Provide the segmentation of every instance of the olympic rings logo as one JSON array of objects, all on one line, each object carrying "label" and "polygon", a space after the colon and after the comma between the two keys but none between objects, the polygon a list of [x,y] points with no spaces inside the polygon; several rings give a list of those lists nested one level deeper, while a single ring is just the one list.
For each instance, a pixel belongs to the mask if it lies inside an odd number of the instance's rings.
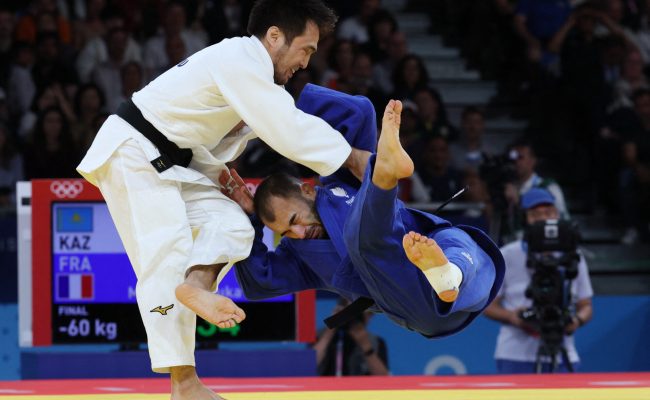
[{"label": "olympic rings logo", "polygon": [[79,181],[55,181],[51,183],[50,188],[51,192],[56,196],[61,199],[66,198],[74,198],[78,196],[83,190],[83,183]]}]

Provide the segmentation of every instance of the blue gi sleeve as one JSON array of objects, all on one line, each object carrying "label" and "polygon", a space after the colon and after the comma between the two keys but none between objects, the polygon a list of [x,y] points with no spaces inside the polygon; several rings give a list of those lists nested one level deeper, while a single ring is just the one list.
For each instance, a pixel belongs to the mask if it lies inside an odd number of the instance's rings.
[{"label": "blue gi sleeve", "polygon": [[246,259],[235,264],[235,275],[247,299],[256,300],[279,296],[299,291],[316,288],[322,286],[321,279],[306,266],[285,243],[281,242],[274,251],[269,251],[266,245],[262,242],[263,230],[263,223],[254,215],[251,220],[255,230],[255,237],[250,256]]},{"label": "blue gi sleeve", "polygon": [[[345,139],[352,147],[374,153],[377,145],[377,131],[375,111],[373,105],[368,98],[361,96],[354,96],[323,87],[311,84],[307,84],[303,90],[296,104],[297,108],[305,112],[319,117],[324,120],[343,135]],[[329,176],[321,178],[321,182],[325,185],[341,180],[356,187],[360,187],[360,183],[347,169],[341,169]]]}]

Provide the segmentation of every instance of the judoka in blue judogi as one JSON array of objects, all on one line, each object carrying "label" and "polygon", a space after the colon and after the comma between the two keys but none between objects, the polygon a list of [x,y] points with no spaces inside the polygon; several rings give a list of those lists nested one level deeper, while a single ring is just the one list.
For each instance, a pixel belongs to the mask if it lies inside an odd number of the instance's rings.
[{"label": "judoka in blue judogi", "polygon": [[[428,337],[440,337],[452,334],[465,328],[495,297],[502,283],[505,266],[499,249],[482,231],[468,226],[456,226],[437,216],[406,207],[397,197],[397,187],[388,190],[378,187],[373,181],[373,170],[384,166],[378,164],[377,159],[383,160],[381,142],[378,154],[370,157],[363,181],[359,182],[346,171],[341,170],[331,176],[321,177],[322,187],[313,187],[285,174],[271,176],[258,187],[251,218],[256,234],[250,257],[236,264],[236,276],[246,296],[251,299],[263,299],[309,289],[320,289],[335,292],[351,301],[364,296],[375,300],[374,310],[382,312],[399,325]],[[374,109],[369,100],[360,96],[351,96],[313,85],[307,85],[298,101],[297,107],[307,113],[319,116],[344,135],[351,146],[373,152],[377,150],[377,134]],[[449,261],[462,272],[462,282],[453,302],[445,302],[438,297],[425,273],[408,259],[402,242],[409,231],[414,231],[434,240]],[[253,209],[251,198],[241,200],[241,194],[247,192],[237,174],[231,171],[233,178],[221,174],[222,184],[230,179],[229,189],[232,198],[251,214]],[[262,241],[263,221],[283,237],[276,249],[270,252]]]}]

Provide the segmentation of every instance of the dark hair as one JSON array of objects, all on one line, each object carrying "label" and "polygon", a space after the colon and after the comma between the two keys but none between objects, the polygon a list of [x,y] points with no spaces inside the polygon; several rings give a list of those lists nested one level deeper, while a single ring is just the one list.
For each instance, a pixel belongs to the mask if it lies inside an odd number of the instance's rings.
[{"label": "dark hair", "polygon": [[393,72],[392,79],[396,91],[406,88],[406,83],[403,75],[405,67],[408,62],[412,60],[416,61],[420,76],[418,82],[416,82],[416,88],[428,85],[429,81],[429,77],[427,69],[421,57],[417,55],[413,54],[408,54],[403,57],[397,64]]},{"label": "dark hair", "polygon": [[415,98],[420,92],[426,93],[434,99],[438,104],[438,109],[437,120],[440,124],[444,125],[448,125],[449,123],[446,107],[444,102],[442,96],[439,91],[429,86],[419,86],[415,91],[413,95],[413,99],[415,102]]},{"label": "dark hair", "polygon": [[643,88],[635,90],[632,94],[631,99],[635,105],[638,99],[645,96],[650,96],[650,89],[644,88]]},{"label": "dark hair", "polygon": [[83,85],[76,90],[74,101],[74,106],[75,112],[79,117],[81,114],[81,104],[83,95],[88,91],[94,90],[98,94],[100,101],[100,110],[104,108],[106,102],[105,100],[105,96],[102,90],[99,86],[94,83],[90,82]]},{"label": "dark hair", "polygon": [[479,107],[475,106],[469,106],[465,108],[464,108],[461,115],[461,120],[464,120],[471,115],[479,115],[484,118],[484,113]]},{"label": "dark hair", "polygon": [[508,147],[509,150],[513,150],[517,148],[528,148],[531,155],[531,156],[535,157],[537,156],[532,142],[531,140],[525,137],[522,137],[517,139],[513,142]]},{"label": "dark hair", "polygon": [[388,22],[391,26],[391,34],[399,30],[397,21],[393,15],[388,10],[378,9],[372,16],[369,21],[367,25],[367,31],[370,42],[376,42],[377,40],[376,34],[374,28],[379,24],[384,22]]},{"label": "dark hair", "polygon": [[263,38],[267,31],[272,26],[277,26],[286,36],[287,44],[291,44],[292,40],[296,37],[300,35],[305,31],[308,21],[314,22],[318,27],[321,36],[329,33],[333,31],[338,18],[332,9],[328,7],[320,0],[258,0],[254,5],[250,14],[247,29],[249,34],[253,35],[259,38]]},{"label": "dark hair", "polygon": [[34,128],[33,137],[33,143],[36,148],[45,148],[46,144],[44,126],[45,117],[50,113],[57,113],[61,119],[61,129],[59,139],[61,147],[65,149],[70,149],[74,148],[74,142],[69,129],[69,123],[63,111],[57,106],[52,106],[40,111]]},{"label": "dark hair", "polygon": [[302,198],[301,186],[302,182],[297,178],[286,173],[275,173],[264,180],[257,188],[254,197],[254,209],[255,213],[260,219],[272,222],[275,221],[275,215],[270,206],[270,197],[291,198]]}]

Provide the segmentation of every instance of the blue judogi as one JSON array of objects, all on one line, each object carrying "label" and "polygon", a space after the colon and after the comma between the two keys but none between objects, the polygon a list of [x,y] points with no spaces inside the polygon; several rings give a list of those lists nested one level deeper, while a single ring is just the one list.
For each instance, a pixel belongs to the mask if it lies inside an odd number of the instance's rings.
[{"label": "blue judogi", "polygon": [[[429,337],[441,337],[457,332],[467,326],[495,297],[502,283],[505,265],[498,247],[480,230],[465,226],[454,227],[447,221],[433,215],[407,208],[397,197],[397,188],[387,191],[373,185],[371,179],[374,162],[373,154],[361,185],[346,171],[341,170],[329,177],[322,177],[323,187],[317,187],[315,206],[329,239],[303,240],[284,238],[272,253],[262,242],[262,222],[255,216],[251,217],[256,234],[250,257],[236,264],[236,276],[248,299],[261,299],[309,289],[321,289],[335,292],[351,300],[361,296],[373,298],[377,311],[383,312],[396,323]],[[302,110],[322,118],[343,134],[353,147],[375,151],[377,137],[374,109],[368,99],[360,96],[351,96],[313,85],[307,85],[296,105]],[[435,239],[449,260],[463,271],[463,279],[457,301],[445,304],[437,296],[420,270],[408,260],[402,246],[402,238],[410,229]]]}]

